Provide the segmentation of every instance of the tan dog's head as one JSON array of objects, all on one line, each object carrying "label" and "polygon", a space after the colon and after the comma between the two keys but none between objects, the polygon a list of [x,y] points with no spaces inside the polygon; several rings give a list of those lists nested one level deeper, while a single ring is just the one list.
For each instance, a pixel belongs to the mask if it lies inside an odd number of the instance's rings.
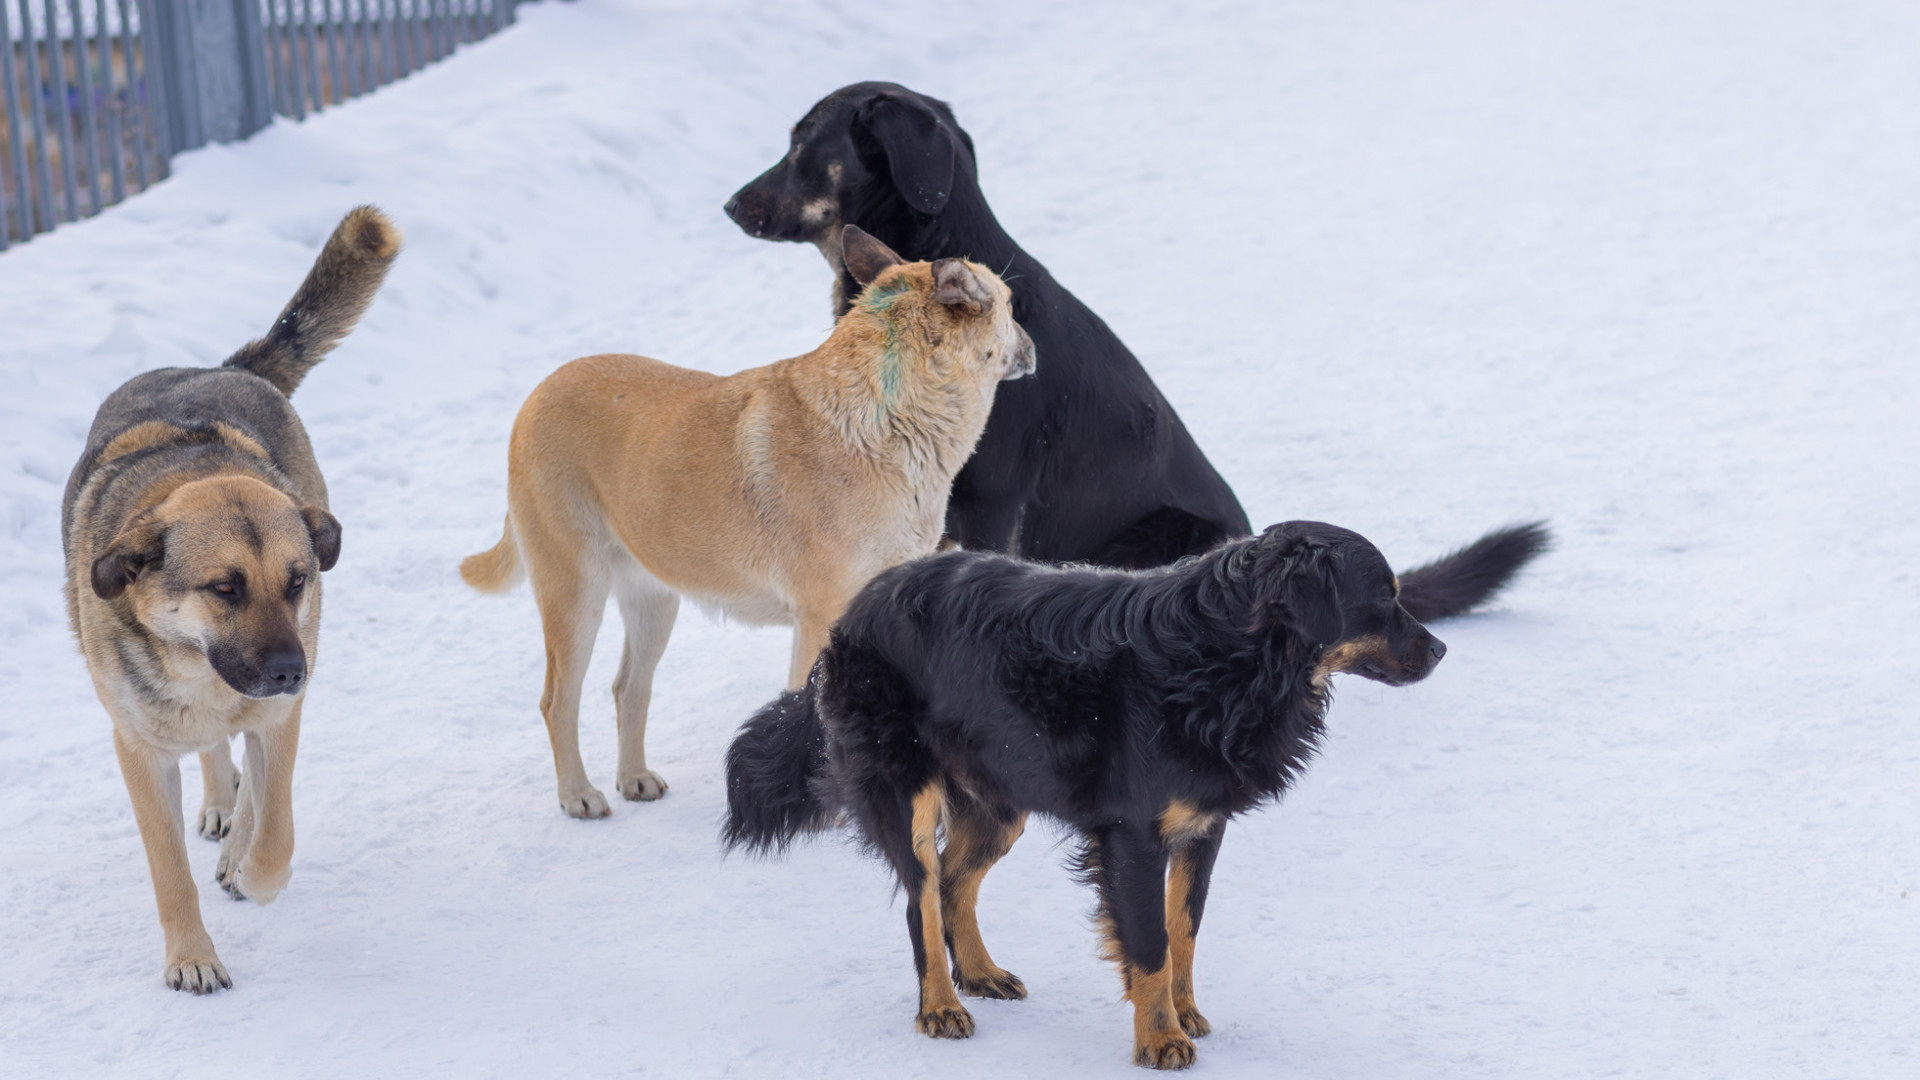
[{"label": "tan dog's head", "polygon": [[[884,320],[890,331],[890,351],[904,359],[910,354],[926,366],[923,375],[937,382],[969,381],[990,383],[1030,375],[1037,365],[1033,341],[1013,318],[1011,289],[988,268],[961,258],[946,258],[927,263],[906,263],[889,247],[857,227],[845,226],[842,243],[846,267],[864,289],[854,307]],[[893,349],[892,335],[910,337],[912,347]]]},{"label": "tan dog's head", "polygon": [[181,485],[155,506],[135,516],[91,566],[91,588],[104,600],[128,596],[134,616],[145,628],[170,644],[197,649],[227,684],[249,698],[300,693],[308,670],[300,630],[313,613],[314,578],[335,565],[340,551],[341,525],[318,505],[298,506],[286,493],[256,478],[230,475],[197,480]]}]

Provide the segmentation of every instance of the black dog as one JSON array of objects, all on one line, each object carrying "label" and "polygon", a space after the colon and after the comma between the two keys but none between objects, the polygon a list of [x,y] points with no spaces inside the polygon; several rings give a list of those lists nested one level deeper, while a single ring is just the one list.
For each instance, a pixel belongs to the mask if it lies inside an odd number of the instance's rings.
[{"label": "black dog", "polygon": [[1247,515],[1139,362],[1102,320],[1057,282],[1000,227],[979,189],[972,142],[945,104],[890,83],[863,83],[845,87],[818,103],[793,130],[791,153],[728,200],[725,211],[746,232],[761,239],[814,242],[836,272],[835,314],[843,314],[860,290],[837,250],[842,225],[856,224],[910,260],[964,255],[999,270],[1014,292],[1014,315],[1034,340],[1040,361],[1037,377],[1001,388],[976,452],[955,480],[947,516],[948,534],[968,549],[1005,552],[1045,561],[1085,561],[1123,567],[1154,567],[1250,532]]},{"label": "black dog", "polygon": [[[974,908],[982,878],[1022,832],[1029,811],[1052,815],[1085,837],[1080,869],[1099,890],[1101,922],[1135,1008],[1135,1062],[1162,1068],[1186,1067],[1210,1025],[1194,1006],[1191,959],[1212,869],[1227,818],[1279,796],[1298,774],[1320,740],[1330,673],[1349,672],[1397,686],[1426,677],[1446,650],[1402,605],[1401,585],[1378,550],[1355,532],[1320,523],[1293,521],[1158,571],[1132,572],[1038,565],[991,554],[953,552],[894,567],[870,582],[842,616],[805,689],[782,695],[747,722],[729,750],[727,846],[768,853],[850,809],[871,846],[891,863],[908,897],[908,927],[921,986],[917,1029],[936,1037],[967,1037],[974,1024],[953,991],[998,998],[1024,998],[1022,982],[993,963],[979,935]],[[1483,580],[1499,566],[1462,556],[1453,563],[1463,581]],[[1543,541],[1536,528],[1511,531]]]},{"label": "black dog", "polygon": [[[870,82],[846,86],[816,104],[793,129],[788,156],[732,196],[724,210],[746,233],[764,239],[815,243],[835,271],[835,314],[843,314],[862,288],[847,272],[839,247],[842,225],[857,224],[909,260],[965,256],[999,269],[1013,291],[1015,316],[1034,341],[1041,361],[1035,377],[1000,387],[978,448],[954,481],[947,516],[947,533],[967,549],[1006,552],[1048,562],[1088,562],[1124,568],[1156,567],[1251,532],[1245,512],[1139,362],[1111,330],[1001,228],[979,188],[973,142],[944,103],[891,83]],[[1537,553],[1537,542],[1507,532],[1488,536],[1466,552],[1402,574],[1402,604],[1422,622],[1458,614]],[[1478,567],[1484,581],[1467,580],[1468,566]]]}]

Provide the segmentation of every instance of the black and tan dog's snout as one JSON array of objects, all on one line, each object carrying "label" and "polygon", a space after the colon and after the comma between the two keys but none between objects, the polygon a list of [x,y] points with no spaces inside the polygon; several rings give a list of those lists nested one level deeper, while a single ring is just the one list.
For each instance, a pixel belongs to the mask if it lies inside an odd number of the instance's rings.
[{"label": "black and tan dog's snout", "polygon": [[761,239],[777,240],[800,239],[794,227],[799,217],[778,192],[780,178],[774,175],[784,167],[784,161],[742,187],[728,199],[723,208],[728,218],[749,235]]}]

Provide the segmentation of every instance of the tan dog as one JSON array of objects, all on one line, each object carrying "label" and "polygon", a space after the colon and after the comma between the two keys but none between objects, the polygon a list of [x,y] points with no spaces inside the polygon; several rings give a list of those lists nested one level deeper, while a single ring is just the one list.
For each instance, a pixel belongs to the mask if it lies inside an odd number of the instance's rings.
[{"label": "tan dog", "polygon": [[541,705],[553,749],[561,806],[573,818],[604,817],[609,803],[587,778],[577,742],[580,689],[609,592],[617,599],[627,634],[615,690],[619,742],[618,789],[627,800],[658,799],[668,784],[645,764],[644,737],[652,678],[684,595],[702,607],[751,624],[796,626],[788,684],[801,686],[834,621],[860,586],[883,569],[936,549],[952,480],[983,431],[997,382],[1033,371],[1032,342],[1013,319],[1008,288],[988,268],[959,259],[906,264],[874,238],[849,226],[844,241],[848,265],[866,288],[823,345],[808,354],[723,378],[632,355],[594,355],[563,366],[534,390],[516,419],[510,442],[507,522],[498,546],[463,561],[460,573],[475,589],[498,592],[529,571],[545,631],[547,665]]},{"label": "tan dog", "polygon": [[[223,839],[217,879],[234,896],[269,904],[288,881],[294,840],[290,795],[303,695],[317,650],[322,573],[338,559],[342,534],[309,442],[287,396],[360,317],[399,250],[399,232],[376,209],[361,206],[344,219],[271,331],[215,369],[163,369],[140,375],[119,388],[101,406],[66,491],[63,520],[69,614],[99,697],[112,719],[115,746],[149,863],[165,937],[167,985],[201,994],[233,985],[204,927],[185,846],[178,757],[200,751],[205,788],[198,828],[203,836]],[[245,734],[245,769],[237,776],[226,744]]]}]

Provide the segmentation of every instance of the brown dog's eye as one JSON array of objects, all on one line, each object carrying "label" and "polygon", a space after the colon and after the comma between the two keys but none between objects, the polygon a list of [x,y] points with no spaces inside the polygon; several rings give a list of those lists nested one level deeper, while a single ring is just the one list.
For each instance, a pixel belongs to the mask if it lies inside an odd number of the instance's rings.
[{"label": "brown dog's eye", "polygon": [[303,574],[298,574],[293,576],[289,583],[288,589],[290,593],[297,592],[303,588],[306,582],[306,576]]},{"label": "brown dog's eye", "polygon": [[224,596],[232,596],[237,595],[237,589],[233,583],[224,581],[215,583],[210,587],[215,592]]}]

